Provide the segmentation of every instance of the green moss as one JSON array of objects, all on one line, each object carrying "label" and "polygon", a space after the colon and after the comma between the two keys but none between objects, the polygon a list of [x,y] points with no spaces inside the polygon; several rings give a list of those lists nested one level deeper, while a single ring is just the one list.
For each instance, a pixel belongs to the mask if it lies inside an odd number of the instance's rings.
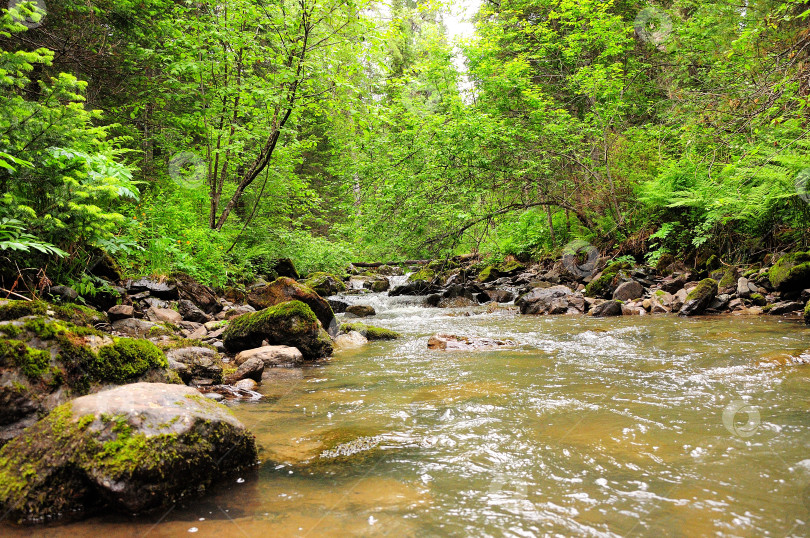
[{"label": "green moss", "polygon": [[711,271],[721,266],[721,261],[716,255],[712,254],[706,259],[704,266],[706,270]]},{"label": "green moss", "polygon": [[742,276],[746,278],[750,278],[753,275],[755,275],[760,271],[761,267],[759,264],[754,264],[756,265],[752,266],[744,272]]},{"label": "green moss", "polygon": [[526,266],[515,260],[510,260],[502,263],[497,266],[498,270],[502,273],[511,273],[525,270],[525,267]]},{"label": "green moss", "polygon": [[137,340],[126,338],[116,338],[112,346],[107,346],[100,349],[96,358],[89,366],[90,372],[98,381],[110,381],[120,383],[133,379],[142,375],[152,368],[165,368],[169,366],[164,355],[155,345],[146,340]]},{"label": "green moss", "polygon": [[298,318],[298,324],[313,324],[318,322],[317,318],[310,308],[302,302],[298,301],[289,301],[265,309],[254,313],[248,313],[233,319],[226,330],[223,334],[223,338],[241,336],[256,331],[261,330],[262,326],[280,319],[289,319],[294,317]]},{"label": "green moss", "polygon": [[662,274],[668,274],[672,272],[667,269],[676,261],[675,257],[669,253],[665,253],[660,256],[655,266],[656,271]]},{"label": "green moss", "polygon": [[30,379],[37,380],[43,377],[49,370],[51,358],[50,353],[46,351],[31,348],[22,342],[6,340],[0,340],[0,364],[11,367],[17,367]]},{"label": "green moss", "polygon": [[618,273],[619,271],[631,269],[631,264],[627,262],[615,262],[606,266],[602,273]]},{"label": "green moss", "polygon": [[6,338],[14,338],[24,331],[23,330],[22,327],[15,325],[11,323],[8,323],[0,325],[0,335]]},{"label": "green moss", "polygon": [[432,269],[426,267],[412,274],[408,278],[408,282],[423,281],[431,281],[435,278],[436,274]]},{"label": "green moss", "polygon": [[768,276],[771,284],[776,288],[782,291],[800,289],[810,283],[810,252],[797,252],[782,256],[770,270]]},{"label": "green moss", "polygon": [[[606,295],[610,290],[612,282],[617,273],[615,272],[609,272],[607,267],[600,277],[587,284],[584,293],[587,297],[601,297]],[[613,264],[608,268],[611,268],[617,264]]]},{"label": "green moss", "polygon": [[696,287],[687,295],[685,302],[701,298],[716,291],[717,282],[715,280],[707,278],[700,281]]},{"label": "green moss", "polygon": [[150,338],[157,338],[163,336],[172,336],[176,333],[166,324],[159,324],[153,326],[148,329],[146,336]]},{"label": "green moss", "polygon": [[199,340],[186,338],[176,335],[171,335],[169,339],[163,339],[155,344],[163,353],[173,350],[188,347],[201,347],[217,351],[216,348],[212,345]]},{"label": "green moss", "polygon": [[728,267],[725,271],[722,277],[719,282],[719,288],[726,288],[736,286],[737,278],[737,269],[734,267]]},{"label": "green moss", "polygon": [[353,331],[355,331],[361,334],[369,340],[391,340],[400,338],[401,334],[394,331],[357,322],[358,323],[345,323],[341,325],[340,330],[346,333]]},{"label": "green moss", "polygon": [[803,315],[804,323],[810,325],[810,301],[809,299],[804,309]]},{"label": "green moss", "polygon": [[773,305],[766,305],[762,307],[762,312],[765,313],[769,312],[773,307]]},{"label": "green moss", "polygon": [[0,321],[12,320],[27,316],[47,316],[70,322],[77,325],[89,325],[106,321],[106,315],[84,306],[74,304],[56,305],[41,301],[21,301],[11,301],[0,306]]},{"label": "green moss", "polygon": [[766,302],[767,302],[765,297],[759,293],[751,293],[749,297],[749,300],[755,305],[761,306],[765,306]]},{"label": "green moss", "polygon": [[478,280],[483,283],[491,282],[499,278],[499,272],[495,267],[490,265],[483,269],[478,275]]},{"label": "green moss", "polygon": [[319,295],[331,295],[338,292],[346,291],[346,287],[340,278],[333,274],[322,272],[316,272],[308,276],[304,283],[304,285],[312,289]]}]

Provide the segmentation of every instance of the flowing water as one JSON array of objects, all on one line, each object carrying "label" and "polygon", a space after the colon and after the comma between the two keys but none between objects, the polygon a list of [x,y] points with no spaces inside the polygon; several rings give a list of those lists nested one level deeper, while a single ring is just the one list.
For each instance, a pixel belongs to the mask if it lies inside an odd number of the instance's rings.
[{"label": "flowing water", "polygon": [[[231,404],[235,413],[257,436],[263,464],[254,472],[230,478],[207,496],[153,517],[132,520],[115,516],[100,516],[86,521],[37,531],[52,536],[166,536],[191,533],[202,536],[636,536],[806,536],[810,511],[810,365],[796,364],[810,357],[810,330],[797,322],[764,317],[717,317],[690,319],[662,316],[608,318],[518,316],[513,308],[427,309],[407,299],[374,294],[348,300],[374,305],[379,313],[372,323],[402,332],[405,338],[392,342],[373,342],[361,349],[339,352],[330,361],[300,369],[276,369],[263,385],[264,402]],[[426,350],[428,336],[437,332],[510,339],[518,344],[511,349],[469,352],[435,352]]]}]

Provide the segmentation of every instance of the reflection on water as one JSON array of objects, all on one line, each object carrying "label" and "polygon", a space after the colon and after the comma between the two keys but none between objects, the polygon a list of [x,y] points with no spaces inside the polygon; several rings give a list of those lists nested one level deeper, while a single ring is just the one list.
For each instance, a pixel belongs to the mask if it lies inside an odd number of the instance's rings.
[{"label": "reflection on water", "polygon": [[[451,310],[423,309],[414,298],[390,298],[377,294],[348,297],[348,301],[372,304],[379,314],[373,323],[399,331],[406,338],[342,352],[328,362],[298,370],[278,368],[262,387],[266,401],[233,405],[234,413],[257,434],[263,465],[253,474],[231,478],[206,497],[157,516],[132,521],[111,515],[36,532],[47,535],[96,536],[100,534],[169,536],[194,531],[197,535],[358,536],[529,536],[536,535],[651,536],[804,536],[810,512],[810,367],[798,364],[810,358],[810,330],[797,323],[765,318],[717,318],[635,317],[600,319],[580,317],[520,317],[511,308]],[[435,331],[514,340],[518,348],[472,352],[428,352],[427,339]]]}]

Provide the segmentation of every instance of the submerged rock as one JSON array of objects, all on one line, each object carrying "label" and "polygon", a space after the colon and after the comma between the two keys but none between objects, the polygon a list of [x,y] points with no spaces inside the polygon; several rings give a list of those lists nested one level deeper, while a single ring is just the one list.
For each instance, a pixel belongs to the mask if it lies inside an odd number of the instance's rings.
[{"label": "submerged rock", "polygon": [[373,316],[377,315],[375,310],[372,306],[366,305],[357,304],[349,306],[346,310],[346,314],[351,316],[360,318]]},{"label": "submerged rock", "polygon": [[280,277],[272,283],[252,289],[248,295],[247,300],[250,305],[257,309],[263,309],[290,301],[300,301],[307,305],[317,317],[321,324],[332,337],[336,335],[338,326],[330,302],[320,296],[315,290],[286,277]]},{"label": "submerged rock", "polygon": [[257,382],[261,381],[263,370],[264,372],[265,364],[261,358],[253,357],[240,364],[236,371],[225,379],[225,384],[233,384],[241,380],[247,379],[251,379]]},{"label": "submerged rock", "polygon": [[252,466],[256,463],[257,455],[254,438],[227,408],[208,399],[190,387],[152,383],[137,383],[79,398],[54,409],[49,416],[32,426],[0,450],[0,505],[7,517],[16,522],[36,522],[90,513],[105,506],[127,514],[138,514],[169,506],[187,496],[196,496],[215,480],[230,472]]},{"label": "submerged rock", "polygon": [[308,361],[332,355],[332,342],[315,315],[307,305],[299,301],[290,301],[252,313],[245,314],[232,320],[222,335],[223,343],[229,351],[241,351],[262,346],[265,340],[270,345],[285,345],[298,348]]},{"label": "submerged rock", "polygon": [[356,331],[351,331],[344,334],[340,334],[335,340],[335,347],[338,349],[352,349],[361,347],[367,344],[369,340],[360,333]]},{"label": "submerged rock", "polygon": [[340,330],[344,333],[355,331],[359,333],[368,340],[393,340],[401,337],[401,335],[394,331],[357,322],[345,323],[341,325]]},{"label": "submerged rock", "polygon": [[515,346],[514,342],[480,337],[471,337],[443,334],[437,334],[430,337],[427,346],[429,350],[476,350],[495,349],[508,346]]}]

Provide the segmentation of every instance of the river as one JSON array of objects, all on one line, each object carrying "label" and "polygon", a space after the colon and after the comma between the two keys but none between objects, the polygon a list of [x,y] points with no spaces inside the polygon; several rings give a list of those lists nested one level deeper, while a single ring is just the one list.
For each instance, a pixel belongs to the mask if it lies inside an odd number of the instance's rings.
[{"label": "river", "polygon": [[[135,520],[104,514],[79,523],[15,532],[49,536],[386,536],[780,536],[806,536],[810,510],[810,365],[797,365],[810,357],[810,330],[798,322],[766,317],[706,317],[698,319],[658,316],[595,319],[582,316],[530,317],[518,315],[513,307],[449,309],[422,308],[411,298],[375,294],[350,300],[373,304],[379,313],[370,323],[402,332],[404,338],[339,352],[329,361],[299,369],[275,369],[262,386],[264,401],[230,404],[234,412],[256,435],[263,463],[255,472],[229,478],[205,497],[150,517]],[[427,351],[427,337],[437,332],[514,340],[515,348],[470,352]]]}]

